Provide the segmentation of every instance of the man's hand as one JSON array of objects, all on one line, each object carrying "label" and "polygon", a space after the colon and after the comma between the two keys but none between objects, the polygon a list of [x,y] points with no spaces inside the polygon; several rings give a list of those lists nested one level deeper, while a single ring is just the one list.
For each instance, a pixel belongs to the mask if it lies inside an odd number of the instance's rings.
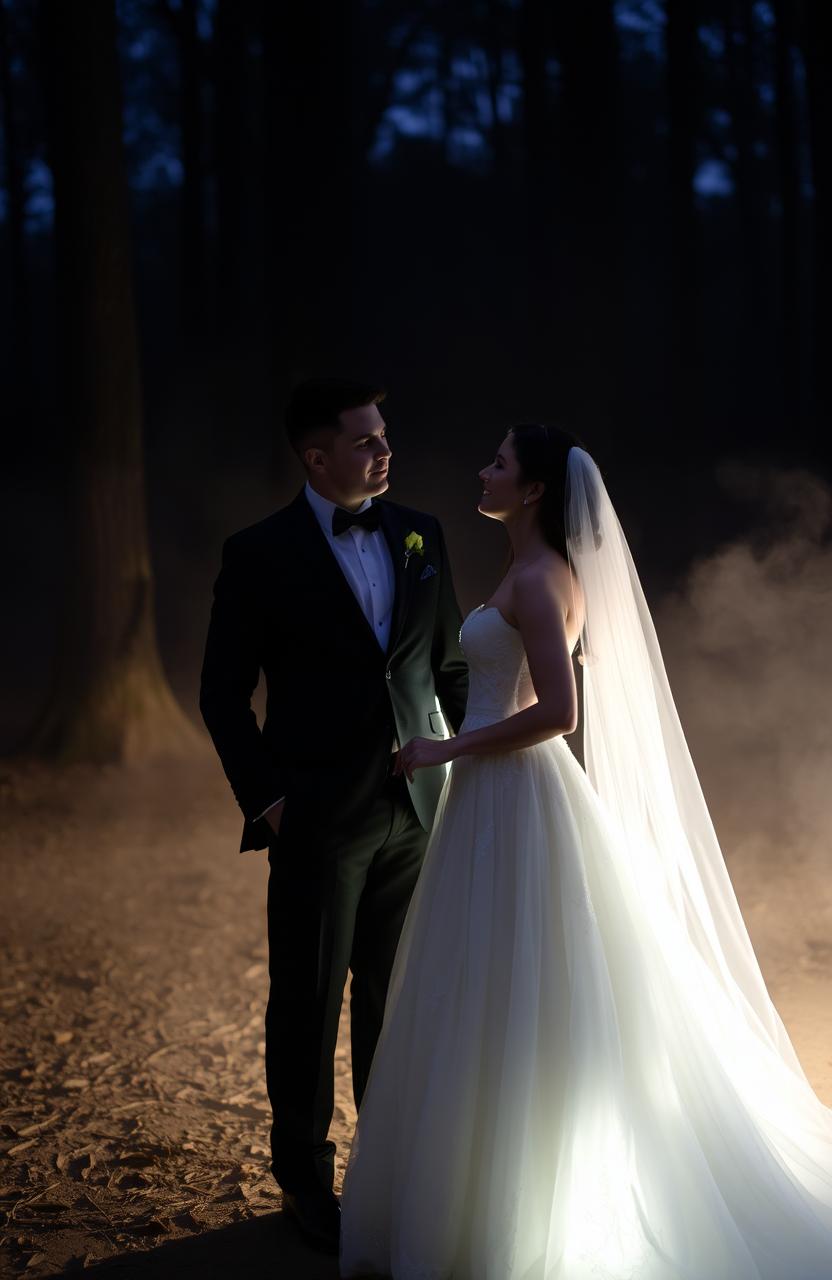
[{"label": "man's hand", "polygon": [[275,835],[279,833],[285,801],[285,798],[270,807],[263,816],[272,829]]}]

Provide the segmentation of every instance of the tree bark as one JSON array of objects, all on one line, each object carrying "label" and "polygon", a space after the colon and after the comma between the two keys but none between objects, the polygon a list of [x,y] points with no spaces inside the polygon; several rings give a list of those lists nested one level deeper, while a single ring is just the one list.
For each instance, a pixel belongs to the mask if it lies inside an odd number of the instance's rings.
[{"label": "tree bark", "polygon": [[502,62],[503,51],[506,46],[506,34],[503,28],[503,9],[498,0],[487,0],[483,15],[481,35],[488,63],[488,88],[492,118],[491,137],[495,198],[499,200],[500,194],[510,181],[510,152],[506,126],[500,118],[500,94],[503,73]]},{"label": "tree bark", "polygon": [[185,345],[195,354],[199,350],[205,331],[207,297],[205,288],[206,244],[204,121],[202,103],[204,62],[198,27],[197,0],[182,0],[177,9],[167,0],[160,0],[161,8],[167,18],[176,40],[179,76],[179,120],[181,141],[182,183],[179,248],[180,326]]},{"label": "tree bark", "polygon": [[780,230],[781,298],[779,332],[781,341],[784,420],[792,427],[798,427],[802,418],[803,396],[801,369],[802,340],[799,235],[799,219],[801,199],[797,152],[798,139],[796,122],[793,77],[793,6],[790,0],[775,0],[776,37],[775,42],[775,59],[777,114],[777,142],[780,180],[781,218]]},{"label": "tree bark", "polygon": [[24,179],[24,162],[21,153],[13,86],[11,38],[7,0],[0,0],[0,104],[5,142],[4,152],[9,246],[9,285],[11,350],[9,363],[10,393],[6,396],[8,410],[18,429],[29,413],[28,407],[31,401],[31,342],[30,303],[26,262],[24,222],[26,201]]},{"label": "tree bark", "polygon": [[55,687],[46,711],[28,746],[64,761],[135,762],[198,750],[204,739],[175,702],[162,669],[155,637],[153,587],[146,525],[142,447],[142,402],[133,299],[126,182],[122,151],[122,122],[114,0],[87,0],[77,7],[60,0],[44,0],[43,17],[49,73],[51,146],[54,182],[59,336],[67,433],[74,462],[74,490],[67,550],[65,607]]},{"label": "tree bark", "polygon": [[753,0],[733,0],[730,21],[726,24],[727,66],[731,95],[731,111],[736,158],[734,166],[739,233],[737,246],[740,294],[736,330],[736,358],[738,372],[738,395],[744,399],[750,385],[759,384],[761,376],[761,351],[768,342],[770,309],[769,291],[766,287],[766,256],[764,252],[764,229],[769,195],[760,182],[754,144],[761,121],[757,101],[755,78]]},{"label": "tree bark", "polygon": [[697,6],[693,3],[670,3],[668,7],[666,40],[670,137],[671,294],[670,298],[671,344],[669,364],[671,371],[671,400],[674,426],[687,430],[694,429],[701,417],[703,367],[700,330],[699,279],[699,237],[693,185],[696,171],[696,133],[699,103],[699,74],[697,50]]},{"label": "tree bark", "polygon": [[805,0],[806,22],[805,43],[810,121],[814,216],[813,366],[814,410],[820,428],[827,431],[832,417],[832,403],[826,347],[832,315],[830,296],[832,292],[832,252],[830,222],[832,215],[832,93],[829,70],[832,53],[828,6],[825,0]]},{"label": "tree bark", "polygon": [[355,111],[351,52],[356,17],[354,0],[310,0],[302,5],[279,5],[263,0],[261,14],[264,48],[266,136],[265,189],[268,248],[267,265],[275,358],[288,384],[304,374],[345,363],[351,351],[354,289],[353,247],[357,187],[363,176],[363,131]]},{"label": "tree bark", "polygon": [[[523,0],[519,17],[519,48],[523,71],[523,151],[525,167],[526,247],[526,311],[528,327],[528,346],[533,368],[544,361],[547,350],[551,352],[554,309],[564,305],[552,267],[553,245],[556,234],[554,223],[554,159],[552,111],[550,107],[547,62],[552,47],[551,14],[547,0]],[[553,378],[563,371],[555,352]]]},{"label": "tree bark", "polygon": [[224,344],[245,333],[250,326],[249,219],[246,205],[247,181],[252,165],[247,106],[248,102],[247,45],[250,26],[250,3],[246,0],[217,0],[212,47],[213,77],[215,88],[214,142],[217,200],[217,302],[218,330]]},{"label": "tree bark", "polygon": [[580,4],[557,6],[556,47],[562,66],[562,87],[558,125],[557,168],[561,261],[561,277],[565,284],[557,345],[566,355],[564,385],[571,411],[596,422],[609,420],[619,382],[615,368],[619,346],[614,308],[617,296],[616,211],[618,183],[616,134],[617,70],[617,38],[611,0],[581,0]]}]

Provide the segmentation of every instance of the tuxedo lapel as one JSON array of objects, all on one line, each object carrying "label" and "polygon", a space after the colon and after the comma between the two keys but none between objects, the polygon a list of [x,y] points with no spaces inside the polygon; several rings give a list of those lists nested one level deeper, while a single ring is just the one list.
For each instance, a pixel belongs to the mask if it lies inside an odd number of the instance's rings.
[{"label": "tuxedo lapel", "polygon": [[343,618],[346,623],[363,633],[377,652],[381,653],[371,625],[368,621],[302,489],[289,508],[292,512],[292,531],[295,553],[304,560],[304,577],[319,584],[322,593],[331,597],[333,614]]},{"label": "tuxedo lapel", "polygon": [[393,653],[403,626],[408,606],[410,585],[409,578],[412,571],[408,568],[405,553],[405,540],[407,531],[395,508],[384,502],[378,502],[381,514],[381,526],[389,548],[395,576],[395,594],[387,654],[388,658]]}]

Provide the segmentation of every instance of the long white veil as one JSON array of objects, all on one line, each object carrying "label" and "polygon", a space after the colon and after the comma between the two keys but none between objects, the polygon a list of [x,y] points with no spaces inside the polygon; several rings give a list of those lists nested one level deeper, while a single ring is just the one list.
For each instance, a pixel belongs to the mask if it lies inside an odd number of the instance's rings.
[{"label": "long white veil", "polygon": [[755,1036],[778,1055],[802,1081],[806,1079],[785,1029],[769,996],[724,861],[673,700],[656,633],[627,542],[596,464],[584,450],[574,446],[568,454],[565,516],[568,556],[583,593],[585,618],[582,632],[585,764],[587,775],[623,838],[621,845],[631,878],[650,917],[664,920],[688,939],[710,973]]}]

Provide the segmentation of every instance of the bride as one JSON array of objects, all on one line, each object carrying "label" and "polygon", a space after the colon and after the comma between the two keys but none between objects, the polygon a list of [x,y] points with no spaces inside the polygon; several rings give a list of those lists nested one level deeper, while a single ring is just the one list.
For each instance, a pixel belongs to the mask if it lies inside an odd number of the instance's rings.
[{"label": "bride", "polygon": [[[342,1188],[341,1276],[383,1275],[406,1280],[825,1280],[832,1278],[832,1114],[813,1093],[767,991],[730,882],[675,709],[650,615],[621,529],[595,463],[559,429],[525,425],[510,429],[493,462],[482,471],[481,513],[504,522],[514,558],[495,595],[465,618],[460,637],[471,669],[467,714],[457,736],[441,743],[413,738],[399,755],[405,772],[452,761],[393,967],[382,1028]],[[581,640],[586,773],[563,740],[577,725],[577,697],[570,654]]]}]

